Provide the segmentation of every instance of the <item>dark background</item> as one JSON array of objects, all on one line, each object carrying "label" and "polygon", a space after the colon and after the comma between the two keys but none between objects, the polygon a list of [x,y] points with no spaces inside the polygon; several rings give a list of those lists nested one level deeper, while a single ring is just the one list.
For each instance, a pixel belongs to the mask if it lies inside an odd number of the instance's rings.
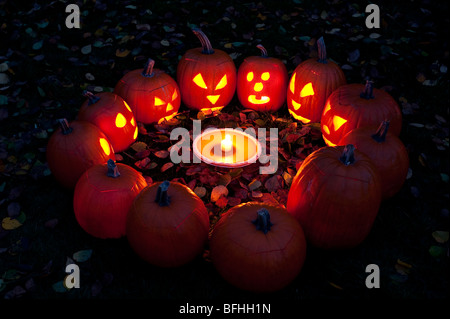
[{"label": "dark background", "polygon": [[[104,1],[78,1],[82,15],[80,29],[66,29],[65,3],[58,1],[0,1],[0,63],[7,62],[9,83],[2,84],[0,112],[0,218],[11,216],[21,221],[23,225],[13,230],[0,229],[0,295],[3,299],[80,299],[141,298],[180,300],[283,300],[289,303],[299,300],[336,299],[442,299],[448,297],[448,241],[435,231],[448,232],[449,160],[448,139],[449,87],[448,4],[444,1],[374,1],[381,9],[381,29],[367,29],[365,25],[365,1],[170,1]],[[366,76],[373,78],[376,87],[385,89],[395,98],[403,112],[402,140],[408,149],[410,157],[410,174],[401,191],[393,198],[383,203],[370,235],[359,247],[343,251],[322,251],[309,247],[306,262],[300,275],[284,290],[263,296],[241,291],[229,285],[218,275],[208,257],[208,251],[188,265],[175,269],[162,269],[149,265],[137,258],[124,239],[102,240],[91,237],[78,226],[72,210],[72,191],[61,189],[46,167],[45,147],[58,119],[64,117],[73,121],[83,100],[81,91],[98,87],[108,92],[128,70],[142,68],[149,56],[156,61],[156,66],[175,78],[177,63],[186,50],[200,45],[191,30],[194,26],[201,27],[215,48],[224,50],[233,56],[237,68],[246,56],[259,55],[256,44],[263,43],[270,55],[284,60],[290,75],[299,62],[316,55],[315,39],[324,36],[329,57],[343,67],[348,83],[363,83]],[[57,285],[64,277],[65,264],[77,252],[86,250],[92,253],[85,261],[77,262],[81,270],[81,288],[64,291]],[[159,166],[156,170],[141,170],[155,181],[184,177],[186,182],[191,181],[181,168],[172,167],[163,173],[158,168],[165,162],[155,159]],[[381,289],[365,288],[365,266],[374,263],[381,269]],[[222,112],[236,115],[242,110],[236,98]],[[305,136],[310,151],[325,144],[321,139]],[[292,122],[285,105],[275,116]],[[187,121],[198,116],[181,105],[180,111],[185,111]],[[212,221],[223,211],[210,204]],[[124,163],[134,164],[128,155],[122,154]],[[139,139],[151,145],[151,138],[140,135]],[[146,131],[154,132],[159,128],[149,124]],[[289,162],[281,160],[281,168],[289,168]],[[265,121],[271,116],[260,113],[260,118]],[[208,120],[213,124],[219,123],[216,117]],[[204,185],[210,193],[211,185]]]}]

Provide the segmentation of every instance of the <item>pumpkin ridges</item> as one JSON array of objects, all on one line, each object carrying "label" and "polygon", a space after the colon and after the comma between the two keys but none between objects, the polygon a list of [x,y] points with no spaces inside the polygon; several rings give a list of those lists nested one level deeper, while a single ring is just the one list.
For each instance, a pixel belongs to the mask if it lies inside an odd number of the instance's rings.
[{"label": "pumpkin ridges", "polygon": [[[210,248],[212,261],[219,273],[232,284],[242,289],[261,292],[278,290],[290,283],[301,270],[306,254],[306,244],[303,232],[300,225],[290,216],[286,212],[283,208],[261,203],[250,202],[235,206],[222,216],[215,225],[210,242]],[[256,216],[256,211],[260,208],[266,208],[269,212],[274,225],[266,234],[257,230],[252,221]],[[286,235],[286,231],[292,232]]]},{"label": "pumpkin ridges", "polygon": [[288,196],[287,205],[288,212],[298,219],[304,230],[308,241],[319,248],[346,248],[358,245],[368,234],[377,214],[381,199],[381,190],[378,172],[369,158],[355,149],[355,163],[347,166],[340,161],[343,146],[336,147],[324,147],[310,154],[301,166],[293,180]]},{"label": "pumpkin ridges", "polygon": [[352,143],[362,152],[369,156],[377,167],[382,180],[382,185],[383,200],[391,197],[400,190],[406,179],[409,167],[409,158],[407,150],[399,138],[387,130],[385,141],[378,141],[373,138],[373,133],[378,130],[376,126],[369,126],[355,129],[345,135],[341,140],[339,144],[347,143]]},{"label": "pumpkin ridges", "polygon": [[209,216],[202,200],[186,186],[172,181],[167,192],[170,197],[170,202],[168,206],[160,206],[155,200],[161,182],[157,182],[145,188],[135,199],[127,219],[127,238],[134,251],[142,258],[152,264],[162,267],[177,267],[190,261],[201,252],[208,238],[209,226]]}]

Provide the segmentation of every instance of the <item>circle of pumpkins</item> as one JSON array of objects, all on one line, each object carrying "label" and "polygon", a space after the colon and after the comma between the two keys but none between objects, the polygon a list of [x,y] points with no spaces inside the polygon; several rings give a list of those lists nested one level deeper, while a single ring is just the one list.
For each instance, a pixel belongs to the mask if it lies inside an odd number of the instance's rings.
[{"label": "circle of pumpkins", "polygon": [[[47,149],[48,164],[54,176],[63,186],[74,189],[74,212],[79,225],[90,235],[100,238],[117,238],[126,236],[130,245],[137,255],[149,263],[161,267],[175,267],[183,265],[199,255],[209,241],[211,261],[222,277],[234,286],[250,291],[263,292],[279,290],[289,284],[300,272],[305,259],[307,243],[323,249],[341,249],[354,247],[362,242],[369,233],[382,201],[398,192],[406,178],[409,165],[407,150],[398,137],[401,127],[401,114],[395,101],[387,92],[374,88],[370,80],[365,84],[347,84],[343,72],[337,64],[327,59],[323,37],[317,41],[319,57],[304,61],[296,67],[289,80],[283,61],[268,56],[264,46],[258,45],[263,55],[246,58],[237,72],[231,57],[223,51],[213,48],[205,34],[196,28],[195,33],[203,46],[187,51],[178,64],[176,81],[163,71],[154,68],[155,62],[150,59],[144,68],[126,73],[117,84],[113,93],[83,93],[87,99],[80,108],[78,118],[70,123],[61,118],[59,127],[50,138]],[[289,190],[286,208],[254,202],[247,202],[231,208],[221,216],[208,237],[210,227],[208,212],[203,202],[188,186],[175,182],[158,182],[148,185],[142,175],[132,167],[115,162],[115,152],[127,149],[138,137],[137,121],[147,124],[168,120],[177,114],[181,101],[189,108],[197,110],[220,110],[230,102],[236,90],[241,105],[260,111],[277,111],[286,100],[289,113],[301,123],[320,122],[323,138],[327,145],[311,153],[301,164]]]}]

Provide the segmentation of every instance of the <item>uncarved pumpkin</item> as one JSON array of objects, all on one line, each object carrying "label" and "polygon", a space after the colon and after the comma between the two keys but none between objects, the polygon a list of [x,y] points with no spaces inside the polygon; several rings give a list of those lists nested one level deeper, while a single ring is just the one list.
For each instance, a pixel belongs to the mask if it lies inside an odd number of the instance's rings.
[{"label": "uncarved pumpkin", "polygon": [[145,124],[158,123],[173,118],[178,112],[180,106],[181,100],[180,92],[176,81],[164,71],[154,68],[155,60],[149,59],[144,69],[139,69],[131,71],[125,74],[115,86],[114,92],[123,98],[131,108],[135,116],[136,120]]},{"label": "uncarved pumpkin", "polygon": [[49,168],[56,180],[65,187],[70,188],[74,188],[79,178],[86,170],[95,165],[105,163],[110,159],[115,160],[115,156],[113,148],[105,134],[96,126],[88,122],[75,120],[69,124],[66,119],[59,120],[60,126],[51,136],[47,145],[46,155]]},{"label": "uncarved pumpkin", "polygon": [[302,163],[292,182],[288,195],[287,209],[302,225],[307,240],[314,246],[325,249],[338,248],[351,248],[361,243],[369,233],[377,215],[381,200],[381,181],[376,167],[366,155],[355,149],[353,145],[331,147],[323,147],[310,154]]},{"label": "uncarved pumpkin", "polygon": [[82,105],[78,114],[78,120],[88,121],[97,126],[103,131],[110,141],[115,151],[120,152],[126,150],[136,139],[138,135],[138,129],[134,115],[131,109],[123,99],[116,94],[109,92],[103,92],[96,94],[86,91],[83,94],[88,98]]},{"label": "uncarved pumpkin", "polygon": [[108,163],[95,165],[89,169],[81,176],[76,185],[74,192],[74,197],[73,201],[75,216],[79,224],[86,232],[95,237],[102,238],[120,238],[126,234],[126,217],[136,196],[147,186],[146,181],[140,172],[127,165],[108,160]]},{"label": "uncarved pumpkin", "polygon": [[407,175],[409,167],[409,159],[407,149],[399,138],[388,131],[389,125],[389,121],[383,121],[377,129],[373,126],[357,128],[348,133],[340,141],[339,145],[353,144],[355,148],[367,155],[372,161],[377,168],[380,174],[382,186],[382,194],[384,200],[393,196],[400,190],[403,185]]},{"label": "uncarved pumpkin", "polygon": [[265,48],[261,45],[256,46],[262,51],[261,56],[252,56],[245,58],[244,62],[239,67],[237,77],[237,93],[240,103],[246,108],[262,111],[275,112],[283,105],[286,100],[286,93],[288,76],[286,68],[283,62],[279,59],[273,57],[269,57]]},{"label": "uncarved pumpkin", "polygon": [[217,49],[213,49],[209,40],[203,32],[197,28],[192,31],[201,40],[202,47],[189,49],[182,57],[177,66],[177,82],[180,88],[183,103],[190,109],[206,111],[213,111],[220,110],[228,104],[229,104],[234,95],[236,88],[236,68],[234,63],[230,56],[224,51]]},{"label": "uncarved pumpkin", "polygon": [[136,198],[127,217],[126,233],[130,245],[137,255],[149,263],[161,267],[176,267],[187,263],[201,253],[208,239],[209,225],[209,217],[208,212],[202,200],[188,187],[180,183],[166,181],[153,183],[144,189]]},{"label": "uncarved pumpkin", "polygon": [[312,122],[320,122],[325,103],[330,94],[336,89],[346,83],[346,78],[341,68],[334,62],[327,58],[325,43],[322,37],[317,41],[318,53],[318,58],[311,58],[299,64],[292,74],[289,82],[289,86],[287,90],[287,103],[289,112],[295,119],[300,121],[305,124]]},{"label": "uncarved pumpkin", "polygon": [[332,146],[337,145],[344,136],[353,129],[365,126],[377,126],[384,120],[390,120],[390,132],[397,136],[400,134],[402,123],[402,115],[399,106],[389,93],[379,89],[373,88],[373,81],[367,81],[366,85],[360,84],[349,84],[342,86],[337,89],[330,95],[324,108],[321,120],[321,129],[323,138],[328,146]]},{"label": "uncarved pumpkin", "polygon": [[292,216],[288,214],[285,208],[256,202],[247,202],[233,207],[221,216],[213,229],[210,241],[210,256],[215,267],[222,277],[233,285],[242,289],[257,292],[267,292],[279,290],[288,285],[300,273],[306,257],[306,243],[304,234],[301,226]]}]

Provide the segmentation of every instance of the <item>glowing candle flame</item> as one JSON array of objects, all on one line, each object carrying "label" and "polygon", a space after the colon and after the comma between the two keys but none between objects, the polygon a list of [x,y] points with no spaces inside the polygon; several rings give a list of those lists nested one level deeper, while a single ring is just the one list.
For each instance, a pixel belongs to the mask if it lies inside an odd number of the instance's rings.
[{"label": "glowing candle flame", "polygon": [[231,135],[227,134],[225,135],[225,139],[221,141],[221,147],[222,151],[227,152],[231,150],[232,150],[233,144],[231,139]]}]

